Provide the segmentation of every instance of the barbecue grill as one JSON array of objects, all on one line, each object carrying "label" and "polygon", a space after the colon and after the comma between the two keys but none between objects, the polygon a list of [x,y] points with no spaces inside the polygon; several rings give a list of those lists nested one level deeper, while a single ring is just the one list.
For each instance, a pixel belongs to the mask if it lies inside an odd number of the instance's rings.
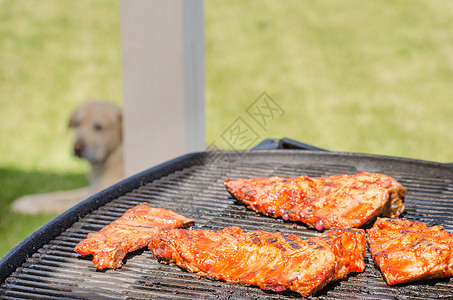
[{"label": "barbecue grill", "polygon": [[[262,142],[251,151],[211,151],[187,154],[131,177],[87,199],[54,219],[34,233],[8,253],[0,262],[0,297],[5,299],[32,298],[135,299],[139,298],[178,299],[207,298],[230,299],[284,299],[299,298],[299,294],[288,292],[279,293],[203,278],[197,279],[197,275],[183,270],[176,266],[163,264],[154,259],[149,249],[141,249],[127,255],[122,268],[114,270],[97,271],[89,257],[84,258],[73,251],[76,244],[90,233],[97,231],[122,215],[125,211],[142,202],[149,202],[150,206],[162,207],[196,220],[193,228],[219,230],[229,226],[239,226],[245,231],[261,229],[268,231],[289,232],[305,238],[322,234],[301,224],[259,215],[234,200],[225,189],[223,182],[225,178],[282,176],[293,177],[303,174],[311,176],[327,176],[341,173],[354,174],[363,171],[383,173],[396,178],[407,190],[406,211],[401,218],[421,221],[431,225],[442,224],[448,232],[453,232],[453,165],[401,158],[359,154],[332,152],[288,139],[274,140],[270,139]],[[437,279],[388,287],[368,252],[365,258],[366,267],[363,273],[349,275],[347,279],[329,284],[317,295],[321,299],[453,299],[453,281],[449,279]]]}]

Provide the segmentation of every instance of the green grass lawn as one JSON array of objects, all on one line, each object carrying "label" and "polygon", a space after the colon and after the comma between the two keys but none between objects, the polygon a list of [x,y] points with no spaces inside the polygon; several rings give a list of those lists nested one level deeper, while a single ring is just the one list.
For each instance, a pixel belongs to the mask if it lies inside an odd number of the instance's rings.
[{"label": "green grass lawn", "polygon": [[[288,137],[334,151],[361,152],[406,157],[443,162],[453,162],[453,153],[450,149],[453,142],[453,2],[445,0],[421,1],[333,1],[329,0],[311,1],[231,1],[205,0],[206,76],[206,120],[207,144],[215,143],[218,147],[229,148],[220,136],[239,116],[254,127],[261,139],[269,137]],[[0,257],[53,216],[46,215],[30,217],[9,212],[9,205],[15,198],[25,194],[73,188],[88,184],[84,177],[89,165],[71,156],[71,133],[67,128],[67,120],[73,108],[89,99],[106,98],[118,103],[122,103],[121,62],[118,0],[44,0],[40,1],[0,0]],[[264,91],[285,111],[263,129],[252,122],[246,110]]]}]

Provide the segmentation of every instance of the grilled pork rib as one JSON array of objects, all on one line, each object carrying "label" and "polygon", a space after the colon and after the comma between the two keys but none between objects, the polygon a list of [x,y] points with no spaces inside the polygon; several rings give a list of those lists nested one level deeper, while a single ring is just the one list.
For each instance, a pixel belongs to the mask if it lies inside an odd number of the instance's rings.
[{"label": "grilled pork rib", "polygon": [[380,269],[387,283],[391,285],[425,279],[435,278],[448,277],[453,275],[453,235],[444,230],[443,226],[437,226],[429,227],[425,224],[421,222],[397,219],[378,218],[372,228],[367,231],[368,235],[367,239],[373,259],[376,264]]},{"label": "grilled pork rib", "polygon": [[405,189],[394,178],[381,174],[364,172],[354,175],[336,175],[324,178],[312,178],[305,176],[287,179],[280,177],[246,179],[242,178],[234,180],[226,179],[225,184],[226,188],[236,199],[245,204],[251,209],[259,213],[275,217],[281,217],[285,220],[300,221],[318,230],[336,228],[350,228],[359,227],[377,216],[398,217],[404,210]]},{"label": "grilled pork rib", "polygon": [[364,270],[365,240],[365,233],[362,229],[334,230],[328,231],[321,236],[308,239],[302,239],[293,234],[271,233],[259,230],[245,233],[238,227],[229,227],[217,232],[209,230],[191,230],[175,229],[159,232],[151,242],[149,247],[157,258],[177,265],[191,272],[196,272],[198,277],[202,276],[233,283],[239,283],[245,285],[256,285],[263,289],[279,292],[289,290],[297,292],[304,296],[313,294],[325,286],[328,282],[344,278],[351,272],[360,272]]},{"label": "grilled pork rib", "polygon": [[123,259],[127,253],[147,246],[154,235],[161,229],[168,229],[191,226],[195,220],[188,219],[169,210],[158,208],[149,207],[145,202],[129,210],[121,217],[103,228],[99,232],[91,233],[75,247],[75,251],[82,255],[93,255],[93,262],[98,269],[111,268],[117,268],[121,267]]}]

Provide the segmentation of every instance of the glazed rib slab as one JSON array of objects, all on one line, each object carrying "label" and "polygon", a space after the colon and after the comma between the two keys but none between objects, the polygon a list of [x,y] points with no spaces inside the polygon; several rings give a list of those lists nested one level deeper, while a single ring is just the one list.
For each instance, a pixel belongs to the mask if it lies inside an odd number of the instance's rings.
[{"label": "glazed rib slab", "polygon": [[303,296],[313,295],[331,281],[345,278],[351,272],[362,272],[365,266],[364,259],[366,243],[365,238],[365,233],[362,229],[336,230],[328,231],[321,236],[308,239],[302,239],[294,234],[274,233],[259,230],[245,233],[239,227],[228,227],[220,231],[175,229],[159,232],[148,246],[157,258],[177,265],[200,276],[246,285],[256,285],[263,289],[278,292],[289,290],[299,293]]},{"label": "glazed rib slab", "polygon": [[129,210],[118,219],[103,228],[98,232],[88,234],[87,238],[78,243],[74,250],[81,255],[93,255],[93,262],[98,269],[113,268],[117,268],[121,267],[123,259],[127,253],[134,251],[147,246],[151,240],[159,230],[191,226],[195,221],[165,209],[150,207],[145,202]]},{"label": "glazed rib slab", "polygon": [[441,225],[430,227],[421,222],[398,219],[378,218],[372,228],[367,231],[368,235],[367,239],[374,262],[380,269],[387,283],[391,285],[433,278],[449,277],[453,275],[453,235],[448,233]]},{"label": "glazed rib slab", "polygon": [[226,179],[225,184],[228,191],[239,201],[245,204],[250,209],[262,214],[274,217],[281,217],[285,220],[299,221],[319,230],[335,228],[358,228],[378,216],[398,217],[404,210],[405,189],[393,178],[382,174],[362,172],[354,175],[335,175],[323,178],[319,177],[313,178],[302,176],[287,179],[282,177],[260,178],[246,179],[242,178],[234,180]]}]

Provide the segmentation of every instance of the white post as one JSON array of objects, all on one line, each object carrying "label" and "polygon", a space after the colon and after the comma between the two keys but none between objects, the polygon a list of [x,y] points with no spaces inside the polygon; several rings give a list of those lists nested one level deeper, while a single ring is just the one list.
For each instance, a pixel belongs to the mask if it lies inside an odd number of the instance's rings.
[{"label": "white post", "polygon": [[205,149],[204,82],[204,59],[203,4],[202,0],[121,0],[121,40],[123,57],[124,127],[125,172],[128,176],[188,152],[201,151]]}]

